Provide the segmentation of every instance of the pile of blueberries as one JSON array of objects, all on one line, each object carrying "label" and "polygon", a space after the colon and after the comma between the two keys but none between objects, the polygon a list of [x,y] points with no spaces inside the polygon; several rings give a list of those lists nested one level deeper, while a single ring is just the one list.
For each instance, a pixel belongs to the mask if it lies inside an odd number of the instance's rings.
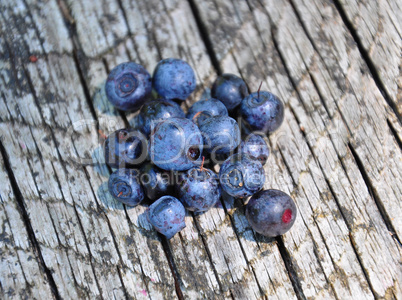
[{"label": "pile of blueberries", "polygon": [[[282,102],[270,92],[260,90],[250,94],[244,81],[238,76],[231,74],[223,74],[216,79],[211,90],[211,98],[201,100],[193,104],[186,115],[178,103],[187,99],[197,86],[194,72],[190,65],[183,60],[170,58],[161,61],[157,64],[152,78],[144,67],[133,62],[120,64],[111,71],[106,81],[105,90],[109,101],[117,108],[124,111],[133,111],[140,110],[136,117],[135,128],[119,129],[108,136],[104,143],[105,162],[114,170],[109,179],[108,184],[109,191],[114,198],[128,206],[136,206],[146,198],[152,202],[146,212],[148,220],[158,232],[170,238],[185,227],[185,209],[199,213],[205,212],[217,203],[223,192],[233,197],[245,199],[252,196],[246,205],[246,217],[254,230],[263,235],[272,237],[283,234],[291,228],[296,218],[296,207],[290,196],[278,190],[262,190],[265,182],[264,166],[269,155],[269,149],[263,136],[277,130],[284,118],[284,107]],[[239,125],[231,116],[239,116],[245,122],[243,136],[248,135],[242,140]],[[158,97],[154,97],[153,89],[157,92]],[[213,169],[219,169],[219,174],[215,173]]]}]

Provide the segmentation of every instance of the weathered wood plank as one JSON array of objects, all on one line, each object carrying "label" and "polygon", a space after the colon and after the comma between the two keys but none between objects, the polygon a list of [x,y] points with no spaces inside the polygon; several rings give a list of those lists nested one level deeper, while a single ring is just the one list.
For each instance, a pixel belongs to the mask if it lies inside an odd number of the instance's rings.
[{"label": "weathered wood plank", "polygon": [[[186,229],[175,239],[170,244],[181,279],[183,294],[191,297],[198,293],[209,297],[220,294],[222,289],[227,295],[230,290],[236,297],[246,287],[243,295],[255,295],[256,299],[260,297],[260,293],[258,285],[251,273],[240,248],[228,218],[224,214],[223,209],[217,209],[203,216],[197,217],[197,221],[188,221]],[[190,7],[179,2],[169,2],[168,7],[166,3],[152,1],[148,3],[152,9],[142,3],[127,3],[123,2],[124,14],[127,18],[131,32],[151,32],[151,36],[155,38],[156,46],[163,57],[183,57],[193,65],[197,73],[200,82],[210,82],[212,64],[206,60],[205,50],[201,38],[192,32],[196,29],[194,21],[184,16],[191,14]],[[136,58],[146,66],[156,66],[155,56],[150,58],[137,51],[132,51],[126,46],[118,45],[115,50],[105,57],[109,68],[124,60]],[[276,265],[282,279],[287,277],[283,263],[277,249],[276,254],[267,259],[266,265]],[[277,290],[289,295],[293,294],[288,277],[285,284],[277,284]],[[210,260],[201,261],[193,253],[196,246],[197,252],[205,259],[212,258],[213,269]],[[176,39],[178,29],[181,31],[180,36],[185,36],[185,42]],[[203,227],[210,227],[210,224],[217,224],[204,234]],[[131,17],[130,12],[137,12],[138,18]],[[202,92],[202,85],[199,85],[198,95]],[[144,53],[150,53],[149,49],[144,49]],[[269,287],[273,292],[272,282]],[[194,101],[195,96],[187,102]],[[214,272],[219,278],[214,278]],[[249,275],[244,277],[244,272]],[[241,282],[241,285],[234,285]]]},{"label": "weathered wood plank", "polygon": [[[309,31],[322,57],[331,57],[340,63],[334,64],[324,62],[328,69],[337,67],[333,73],[344,74],[347,80],[338,82],[337,86],[344,91],[348,91],[357,98],[354,107],[361,106],[360,113],[355,112],[351,113],[349,103],[353,105],[350,100],[346,106],[339,108],[352,135],[353,146],[357,147],[356,151],[362,161],[376,197],[383,207],[384,213],[391,223],[398,236],[402,237],[402,220],[398,217],[402,210],[398,202],[402,193],[402,186],[401,161],[397,159],[387,159],[392,156],[396,158],[401,155],[397,144],[389,131],[383,129],[388,127],[386,123],[389,114],[384,100],[377,89],[372,87],[373,81],[366,80],[367,68],[362,60],[354,60],[359,54],[357,48],[349,46],[351,37],[332,3],[321,3],[317,1],[311,1],[310,6],[308,3],[295,1],[297,7],[314,6],[319,10],[311,10],[311,17],[316,23],[323,24],[322,29],[313,29]],[[325,21],[325,17],[319,11],[325,11],[328,16],[332,16],[333,21],[329,27]],[[318,86],[325,99],[330,99],[324,92],[323,84]],[[328,47],[330,43],[336,45],[335,50]],[[374,134],[377,139],[369,138]],[[333,94],[340,97],[341,93]],[[371,154],[378,153],[377,157]],[[331,90],[326,87],[326,91]]]},{"label": "weathered wood plank", "polygon": [[[352,27],[352,31],[357,35],[358,41],[362,46],[372,62],[379,77],[397,112],[402,116],[402,78],[400,66],[402,65],[401,48],[402,50],[402,22],[400,17],[402,14],[402,5],[397,1],[388,1],[384,0],[374,1],[348,1],[340,0],[341,12],[345,14]],[[300,6],[300,14],[303,20],[303,12],[304,8]],[[316,6],[318,10],[322,7]]]},{"label": "weathered wood plank", "polygon": [[[76,128],[76,137],[68,136],[70,126],[75,125],[83,120],[92,120],[91,112],[85,101],[85,96],[79,80],[79,75],[73,58],[68,55],[49,55],[45,58],[45,53],[39,52],[40,60],[36,63],[31,63],[25,66],[26,74],[22,67],[23,59],[27,59],[29,53],[23,40],[13,40],[8,35],[8,42],[12,40],[12,51],[20,56],[13,59],[14,66],[6,61],[3,76],[2,89],[8,96],[4,105],[8,109],[2,112],[2,129],[5,133],[3,140],[7,153],[13,153],[10,162],[25,199],[31,199],[35,201],[26,201],[27,209],[46,264],[52,271],[62,297],[75,298],[85,295],[100,296],[104,298],[123,297],[128,293],[135,298],[148,297],[174,297],[175,293],[173,279],[160,242],[142,237],[139,231],[134,230],[137,220],[134,216],[131,223],[127,220],[125,211],[122,206],[112,201],[106,192],[94,188],[103,186],[105,179],[91,171],[73,165],[71,157],[83,157],[97,146],[98,136]],[[25,122],[26,117],[20,113],[19,101],[14,101],[14,97],[26,99],[27,106],[33,108],[27,112],[29,123]],[[137,243],[142,250],[152,254],[151,259],[146,256],[142,267],[140,257],[135,248]],[[21,150],[17,141],[13,141],[13,136],[24,136],[25,151]],[[25,173],[26,165],[19,162],[27,160],[28,152],[31,158],[28,162],[31,172]],[[3,28],[14,29],[14,24],[6,25],[3,18]],[[13,117],[20,120],[17,127],[11,124],[16,121]],[[12,72],[12,68],[17,66],[18,76]],[[34,89],[35,95],[31,94],[30,86]],[[132,235],[133,230],[141,238]],[[103,210],[108,206],[108,214]],[[82,140],[87,147],[81,146]],[[20,86],[14,85],[18,81]]]},{"label": "weathered wood plank", "polygon": [[[401,164],[398,146],[402,130],[367,71],[365,64],[333,5],[316,1],[287,3],[266,1],[264,9],[255,1],[203,2],[195,3],[210,34],[213,48],[225,72],[241,73],[254,90],[263,78],[264,86],[280,96],[287,102],[286,122],[279,132],[270,137],[272,154],[267,165],[267,188],[277,188],[292,194],[297,204],[299,216],[294,228],[280,240],[265,239],[253,232],[246,221],[242,204],[229,198],[206,214],[186,217],[187,228],[166,243],[171,252],[181,294],[186,298],[297,298],[369,298],[375,297],[396,298],[401,296],[400,247],[387,232],[394,228],[400,238],[400,209],[398,201]],[[102,164],[98,128],[107,134],[130,121],[134,114],[121,114],[109,104],[102,89],[109,69],[123,61],[132,60],[142,63],[151,71],[159,59],[170,56],[184,58],[195,68],[199,84],[196,93],[182,107],[189,106],[216,77],[188,3],[181,1],[96,1],[92,2],[15,0],[1,3],[0,27],[5,37],[0,43],[1,71],[0,131],[3,145],[8,156],[42,255],[62,297],[143,298],[172,298],[176,296],[173,277],[161,241],[144,218],[144,206],[129,209],[112,200],[105,185],[110,171]],[[15,250],[23,270],[32,268],[31,278],[16,265],[11,273],[26,275],[30,295],[38,296],[36,274],[43,273],[35,260],[25,263],[26,248],[13,247],[6,255],[8,265],[16,260]],[[305,33],[291,5],[305,15],[301,20],[312,24]],[[5,213],[15,212],[15,198],[11,195],[7,200]],[[12,218],[7,215],[13,234],[22,217]],[[390,76],[388,94],[397,96]],[[50,296],[49,286],[44,281],[43,297]],[[33,54],[38,55],[39,62],[30,63],[28,57]],[[0,195],[9,195],[7,186],[0,188]],[[7,281],[8,287],[15,288],[19,281]],[[25,293],[23,285],[18,291]]]},{"label": "weathered wood plank", "polygon": [[[338,61],[343,60],[343,63],[338,65],[337,72],[348,75],[346,83],[350,83],[352,90],[358,102],[353,106],[361,105],[363,112],[351,114],[344,111],[346,106],[340,107],[341,111],[353,136],[352,137],[356,144],[364,143],[368,149],[372,149],[366,152],[361,148],[361,153],[364,158],[364,165],[368,170],[372,183],[380,195],[380,199],[385,207],[386,213],[390,215],[391,222],[397,232],[400,232],[401,224],[399,219],[395,217],[394,213],[398,213],[400,208],[391,206],[398,203],[397,199],[401,192],[398,184],[394,185],[394,181],[389,178],[396,176],[395,182],[400,182],[400,173],[399,160],[388,160],[384,158],[392,157],[393,149],[397,149],[397,143],[394,141],[390,132],[382,129],[387,127],[386,122],[388,114],[382,98],[376,89],[373,89],[371,97],[369,93],[364,93],[372,86],[366,81],[366,76],[358,76],[360,72],[364,71],[364,65],[359,59],[354,66],[354,58],[359,56],[355,48],[351,47],[342,47],[342,51],[340,50],[333,52],[327,46],[329,42],[333,42],[337,38],[347,44],[349,36],[347,35],[345,29],[339,16],[334,15],[334,21],[331,26],[335,29],[324,28],[326,35],[321,34],[321,36],[327,36],[327,40],[321,41],[317,40],[316,45],[325,57],[332,57]],[[372,150],[378,152],[380,157],[373,159],[372,155],[367,154]],[[319,91],[325,99],[330,99],[322,87]],[[328,11],[335,13],[334,7],[327,6],[322,9]],[[380,143],[373,139],[367,139],[371,134],[375,134]],[[339,81],[336,85],[346,89],[345,85],[343,81]],[[390,193],[386,196],[383,192],[388,189]],[[365,87],[360,89],[356,88],[359,84]],[[379,172],[384,173],[384,176],[378,176]],[[327,91],[334,91],[327,87]],[[318,36],[320,32],[313,33]],[[370,164],[376,164],[376,166],[370,166]],[[376,167],[378,171],[371,169]],[[374,116],[378,116],[378,121]],[[349,100],[348,103],[353,104]]]},{"label": "weathered wood plank", "polygon": [[[328,124],[333,116],[327,114],[315,88],[315,84],[309,76],[299,76],[293,79],[297,83],[298,93],[304,97],[299,100],[287,78],[271,36],[270,22],[264,15],[264,10],[255,10],[254,17],[258,25],[258,32],[251,21],[247,22],[249,14],[243,2],[236,2],[237,15],[233,13],[231,4],[214,3],[204,1],[198,4],[205,24],[210,25],[211,33],[226,29],[224,24],[221,28],[216,28],[223,16],[211,16],[209,6],[218,5],[220,14],[236,15],[243,22],[241,26],[233,27],[227,33],[228,39],[223,39],[210,34],[214,45],[222,45],[215,48],[218,57],[223,57],[222,65],[224,72],[241,72],[253,88],[257,89],[260,79],[264,77],[268,88],[289,102],[292,112],[303,125],[304,132],[310,135],[307,140],[297,131],[296,120],[288,120],[288,123],[295,123],[294,129],[288,131],[285,124],[283,130],[285,138],[280,138],[280,132],[274,136],[286,164],[291,171],[294,182],[302,186],[313,212],[303,211],[304,217],[311,215],[323,237],[326,245],[338,245],[340,239],[348,242],[336,249],[327,246],[329,264],[325,263],[325,256],[318,256],[324,272],[331,283],[338,297],[349,297],[359,291],[363,297],[369,297],[371,293],[368,289],[367,284],[357,258],[366,254],[355,257],[355,238],[350,238],[346,225],[351,226],[352,219],[339,218],[342,212],[346,216],[348,211],[343,208],[344,202],[350,201],[352,195],[340,197],[339,185],[336,180],[340,179],[339,172],[346,180],[350,174],[343,171],[332,143],[342,144],[348,137],[345,126],[331,128]],[[301,56],[299,47],[312,56],[315,51],[302,31],[290,6],[273,3],[265,3],[265,7],[273,21],[278,32],[277,38],[287,65],[293,76],[294,68],[304,65],[303,60],[309,62],[311,58]],[[375,237],[363,247],[366,253],[372,252],[371,246],[378,245],[377,238],[381,239],[392,248],[386,256],[389,264],[398,265],[394,257],[399,257],[398,249],[395,243],[389,236],[375,203],[368,192],[349,150],[347,165],[353,164],[353,177],[357,176],[359,185],[348,185],[358,191],[357,196],[367,207],[367,201],[370,201],[370,214],[363,213],[364,219],[374,221],[378,229]],[[370,269],[371,279],[381,286],[375,287],[384,295],[388,294],[387,288],[393,286],[397,295],[400,291],[399,283],[394,284],[390,278],[396,279],[400,273],[397,268],[391,271],[391,277],[381,262],[371,267],[368,258],[364,257],[368,261],[364,267]],[[378,267],[390,280],[382,288],[376,274]],[[318,274],[310,275],[308,269],[301,269],[301,276],[305,273],[310,280],[315,275],[317,286],[322,288],[325,280],[320,283]],[[314,225],[307,224],[312,234],[314,243],[320,245],[320,234],[314,234]],[[333,115],[336,108],[336,101],[330,97],[326,103]],[[294,248],[288,235],[293,235],[294,230],[284,237],[285,245],[290,249]],[[389,148],[398,150],[395,142],[388,134]],[[302,282],[305,294],[311,296],[315,294],[307,287],[306,282]],[[346,279],[349,292],[345,287],[345,274],[352,272],[356,274]],[[330,177],[324,176],[330,169],[332,178],[329,188],[326,183]],[[359,206],[347,208],[360,216]],[[226,45],[234,45],[228,52],[219,52]],[[306,155],[316,156],[316,152],[318,157],[318,165]],[[370,87],[380,100],[378,91],[373,83]],[[340,230],[336,231],[332,228],[334,223],[339,223]],[[317,192],[327,196],[317,201]],[[250,57],[254,57],[258,63],[249,63]],[[390,205],[398,205],[397,199],[392,199]],[[332,153],[329,161],[326,154],[330,148]],[[384,110],[384,102],[382,98],[382,106],[378,107],[379,111]],[[332,57],[326,53],[322,55],[326,60]],[[309,122],[311,127],[307,130],[304,122]],[[309,147],[320,147],[311,153]],[[306,187],[311,186],[312,181],[317,186],[313,189]],[[387,249],[376,250],[378,255]],[[259,3],[254,3],[253,8],[260,7]],[[383,115],[382,122],[386,121],[387,114]],[[336,195],[331,195],[331,189],[336,191]],[[295,42],[294,36],[302,37]],[[337,116],[337,122],[342,121],[341,117]],[[288,138],[298,141],[294,144]],[[357,236],[363,234],[355,230]],[[366,236],[368,230],[362,230]],[[351,262],[356,266],[350,268]],[[328,133],[324,132],[328,125]],[[318,218],[321,214],[326,218]],[[333,64],[338,64],[337,58]],[[320,84],[326,83],[320,79]],[[325,202],[328,207],[323,207]],[[319,111],[314,113],[317,107]],[[300,255],[305,259],[306,255]],[[336,165],[340,166],[333,170]],[[286,46],[281,44],[286,42]]]},{"label": "weathered wood plank", "polygon": [[51,299],[52,295],[51,289],[47,278],[39,259],[33,249],[32,244],[29,240],[27,231],[15,196],[6,170],[3,158],[0,156],[0,180],[2,187],[0,194],[1,207],[0,214],[0,225],[2,229],[0,235],[0,294],[2,299],[25,298],[30,298],[37,297]]},{"label": "weathered wood plank", "polygon": [[[218,278],[221,288],[225,292],[230,291],[235,298],[260,297],[259,284],[254,275],[238,241],[229,219],[222,209],[218,208],[210,211],[195,218],[195,224],[187,228],[190,232],[186,231],[181,235],[188,238],[195,230],[199,231]],[[277,269],[281,271],[276,274],[271,274],[272,278],[281,277],[286,280],[278,280],[276,288],[286,294],[294,296],[289,280],[285,274],[285,269],[278,252],[273,256],[267,257],[265,264],[276,265]],[[190,29],[195,27],[194,22],[186,23],[182,23],[187,19],[179,15],[187,15],[191,13],[189,6],[181,4],[178,2],[169,1],[168,13],[175,22],[182,21],[180,26],[176,25],[175,28]],[[206,65],[204,61],[194,61],[191,57],[197,57],[198,53],[196,45],[201,44],[201,37],[195,37],[195,40],[190,40],[191,34],[189,30],[188,37],[185,44],[189,49],[186,53],[190,56],[187,60],[194,62],[192,64],[199,74],[204,74],[206,69],[211,68],[210,62]],[[151,14],[148,19],[154,23],[152,28],[159,42],[158,36],[165,37],[160,44],[168,46],[162,49],[175,47],[171,43],[170,35],[162,35],[160,28],[166,28],[169,19],[158,18]],[[157,1],[151,1],[152,7],[151,11],[157,13]],[[205,85],[211,84],[213,77],[209,79],[203,76],[203,80]],[[264,287],[263,293],[267,289],[273,290],[272,281]],[[179,265],[183,265],[183,259],[179,255],[176,260]],[[180,55],[180,51],[174,55]],[[146,10],[142,13],[146,15]],[[194,240],[193,236],[190,241]]]},{"label": "weathered wood plank", "polygon": [[[394,265],[398,263],[391,261],[400,256],[398,245],[387,236],[387,229],[381,219],[375,200],[368,193],[363,179],[359,173],[357,165],[347,145],[348,140],[352,147],[359,149],[359,145],[367,143],[380,148],[376,157],[369,156],[363,166],[369,166],[368,162],[377,166],[382,174],[389,172],[397,177],[387,182],[381,181],[381,189],[386,192],[382,194],[380,201],[389,205],[387,212],[392,213],[400,208],[398,201],[401,194],[398,190],[398,180],[400,168],[394,166],[401,161],[387,159],[394,151],[400,151],[390,132],[382,130],[386,128],[387,106],[377,89],[372,79],[368,76],[361,76],[360,71],[364,66],[356,47],[352,47],[350,43],[344,48],[340,45],[344,40],[340,34],[344,32],[340,18],[335,16],[330,28],[324,31],[332,33],[332,41],[323,40],[324,33],[320,34],[321,39],[313,39],[321,44],[316,48],[320,50],[316,55],[298,26],[293,26],[297,22],[290,6],[274,8],[267,2],[265,7],[271,7],[270,17],[277,23],[278,29],[276,37],[282,54],[293,78],[306,98],[313,95],[313,86],[317,85],[317,98],[323,97],[330,115],[332,114],[334,126],[329,127],[328,137],[321,141],[315,137],[309,142],[310,146],[316,148],[315,153],[335,195],[352,234],[351,239],[361,260],[375,294],[383,296],[397,295],[401,294],[400,283],[394,281],[401,275],[399,268],[389,269],[387,264]],[[342,173],[336,168],[332,172],[330,166],[335,165],[336,159],[332,162],[328,158],[328,150],[332,152],[332,157],[341,156],[341,167],[347,166],[346,178],[342,181]],[[351,190],[355,191],[358,197],[343,196],[347,190],[339,189],[339,181],[345,186],[345,181],[349,181]],[[293,49],[299,53],[305,63],[296,65],[291,63],[292,55],[287,49]],[[382,253],[382,257],[387,257],[388,263],[378,262],[368,258],[373,256],[373,248]],[[297,71],[305,66],[313,79],[310,89],[306,89],[305,81],[308,74]],[[342,52],[338,50],[333,52],[328,47],[329,43],[338,44],[337,48],[348,49]],[[343,199],[359,199],[354,208],[350,206],[350,202]],[[368,227],[363,231],[361,227],[356,226],[358,218],[362,218],[360,223]],[[325,63],[321,61],[317,54],[325,57]],[[398,228],[398,220],[393,219],[393,224]],[[373,138],[373,134],[382,141],[379,143]],[[304,121],[308,122],[308,118],[303,118],[302,124],[306,127]],[[328,147],[330,143],[334,145],[335,150]],[[371,240],[366,237],[370,234],[374,235]],[[366,207],[367,211],[362,211],[360,207]],[[380,173],[375,170],[376,179]],[[332,70],[329,75],[325,69]],[[280,10],[282,14],[280,19],[278,15]],[[316,129],[317,123],[310,129]],[[326,75],[323,81],[322,72]],[[380,238],[385,241],[379,243]],[[384,244],[388,246],[381,249]],[[295,45],[305,45],[300,47]]]},{"label": "weathered wood plank", "polygon": [[[196,295],[198,294],[215,297],[215,289],[219,294],[219,289],[211,264],[207,258],[207,254],[200,238],[196,242],[191,245],[187,244],[182,245],[180,241],[177,243],[179,250],[177,250],[181,259],[175,262],[179,271],[184,296]],[[97,72],[84,74],[88,83],[89,89],[94,98],[94,107],[99,120],[104,119],[108,119],[113,121],[117,120],[117,124],[122,124],[121,119],[117,112],[112,108],[110,104],[103,105],[107,101],[102,90],[107,73],[104,66],[99,68]],[[138,54],[131,48],[130,39],[126,42],[122,43],[115,48],[111,53],[105,56],[105,62],[109,69],[122,62],[137,58],[150,70],[149,66],[155,66],[159,58],[142,54],[137,57]],[[100,122],[101,128],[106,134],[119,128],[118,126],[109,126],[101,127],[105,124],[111,125],[110,122]],[[130,212],[145,208],[127,209],[128,216],[133,223],[138,217],[134,214]],[[190,221],[186,230],[194,234],[198,235],[196,228]],[[142,253],[145,260],[150,254],[143,247],[139,247],[138,251]],[[88,63],[92,66],[102,66],[101,61],[91,60]],[[146,220],[143,220],[142,225],[148,230],[152,230]],[[102,106],[98,106],[96,101],[101,98]],[[170,243],[170,247],[174,249],[176,243]],[[150,50],[143,50],[145,54],[150,52]],[[138,31],[145,30],[144,28],[138,28]],[[187,252],[183,253],[181,247]],[[138,26],[144,26],[141,22]],[[130,29],[137,31],[137,28]],[[95,80],[93,76],[98,76]],[[194,254],[198,252],[199,256]],[[154,50],[156,46],[152,46]],[[172,46],[172,49],[177,48]]]}]

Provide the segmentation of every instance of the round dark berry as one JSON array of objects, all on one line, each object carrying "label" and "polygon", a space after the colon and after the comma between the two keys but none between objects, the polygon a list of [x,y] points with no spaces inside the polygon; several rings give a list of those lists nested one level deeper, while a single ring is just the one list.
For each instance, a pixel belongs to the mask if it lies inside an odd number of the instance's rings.
[{"label": "round dark berry", "polygon": [[152,162],[159,167],[165,170],[183,171],[200,164],[201,160],[201,155],[203,148],[203,142],[201,133],[195,123],[185,118],[171,118],[158,123],[154,131],[151,133],[149,145],[150,157]]},{"label": "round dark berry", "polygon": [[261,191],[253,196],[252,196],[246,206],[246,216],[252,228],[257,232],[265,236],[274,237],[286,233],[293,225],[296,219],[297,211],[295,204],[292,198],[282,191],[272,189]]},{"label": "round dark berry", "polygon": [[135,206],[139,204],[144,198],[144,194],[141,186],[138,180],[139,173],[133,169],[118,169],[111,174],[108,181],[108,187],[109,191],[113,198],[127,205],[131,206]]},{"label": "round dark berry", "polygon": [[265,177],[264,170],[260,162],[256,160],[252,160],[249,156],[242,153],[238,153],[231,156],[223,163],[220,169],[219,176],[222,189],[231,196],[239,198],[244,198],[252,195],[262,189],[265,182]]},{"label": "round dark berry", "polygon": [[241,152],[247,154],[251,159],[260,161],[261,165],[265,165],[269,155],[269,149],[267,144],[263,137],[259,135],[254,134],[250,134],[245,140],[241,142],[239,148],[239,152]]},{"label": "round dark berry", "polygon": [[165,99],[156,99],[158,100],[149,101],[143,105],[138,116],[138,126],[144,134],[148,137],[158,122],[167,119],[174,117],[184,118],[185,114],[179,105],[173,101]]},{"label": "round dark berry", "polygon": [[105,90],[107,97],[112,104],[117,108],[124,111],[131,111],[139,109],[151,95],[152,87],[152,82],[151,77],[147,70],[142,66],[133,62],[127,62],[114,67],[108,76],[105,86]]},{"label": "round dark berry", "polygon": [[191,211],[200,212],[206,211],[215,205],[218,200],[219,200],[221,193],[218,176],[211,170],[204,168],[195,167],[179,175],[179,181],[176,187],[177,194],[179,199],[183,204],[185,208]]},{"label": "round dark berry", "polygon": [[104,147],[105,161],[110,167],[115,168],[128,168],[136,166],[142,163],[146,160],[147,156],[147,147],[148,143],[146,138],[139,130],[129,129],[121,129],[114,132],[108,136],[104,143]]},{"label": "round dark berry", "polygon": [[226,106],[229,111],[232,110],[239,105],[244,98],[249,94],[247,87],[244,81],[239,77],[233,74],[223,74],[217,78],[212,87],[211,92],[212,97],[218,99]]},{"label": "round dark berry", "polygon": [[170,196],[163,196],[152,204],[147,210],[147,217],[148,221],[152,224],[156,231],[157,231],[164,235],[169,239],[175,235],[178,232],[185,228],[185,209],[183,205],[179,200],[174,197]]},{"label": "round dark berry", "polygon": [[196,80],[194,71],[188,63],[179,59],[169,58],[160,61],[157,65],[154,72],[153,77],[153,85],[158,94],[164,98],[169,99],[173,99],[184,100],[193,92],[196,87]]},{"label": "round dark berry", "polygon": [[251,94],[247,97],[243,99],[240,107],[240,111],[241,115],[246,122],[252,129],[268,133],[272,132],[278,129],[282,123],[284,119],[284,106],[281,100],[273,94],[269,92],[263,91],[259,91]]},{"label": "round dark berry", "polygon": [[147,163],[141,167],[141,174],[140,181],[144,189],[146,196],[151,200],[155,200],[165,195],[172,195],[174,192],[174,186],[169,172],[160,169],[151,163]]}]

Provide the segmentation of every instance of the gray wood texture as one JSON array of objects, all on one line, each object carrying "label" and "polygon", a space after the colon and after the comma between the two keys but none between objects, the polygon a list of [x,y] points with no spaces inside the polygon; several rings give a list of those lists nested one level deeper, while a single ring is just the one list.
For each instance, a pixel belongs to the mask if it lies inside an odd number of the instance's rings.
[{"label": "gray wood texture", "polygon": [[[399,1],[256,0],[206,1],[154,0],[142,1],[120,0],[5,0],[0,2],[0,225],[0,297],[5,299],[24,298],[47,299],[125,299],[402,299],[402,183],[401,5]],[[264,187],[280,189],[293,196],[298,210],[298,217],[293,229],[281,237],[269,239],[255,233],[245,219],[243,201],[225,197],[216,207],[201,215],[187,214],[185,229],[168,241],[156,233],[144,218],[146,206],[126,207],[113,200],[106,189],[109,171],[103,163],[101,147],[105,135],[122,127],[135,124],[135,113],[121,113],[108,103],[104,91],[104,83],[109,70],[120,63],[131,60],[142,64],[151,72],[159,60],[168,57],[183,58],[192,65],[197,75],[197,89],[183,105],[184,110],[205,93],[220,72],[241,75],[254,92],[262,81],[262,88],[277,94],[285,103],[285,121],[281,128],[269,137],[271,152],[266,168],[267,179]]]}]

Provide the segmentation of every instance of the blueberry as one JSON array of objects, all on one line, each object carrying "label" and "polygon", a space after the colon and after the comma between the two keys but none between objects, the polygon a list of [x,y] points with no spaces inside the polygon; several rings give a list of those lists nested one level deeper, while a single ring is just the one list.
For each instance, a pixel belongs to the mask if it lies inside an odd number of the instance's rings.
[{"label": "blueberry", "polygon": [[265,133],[272,132],[279,128],[282,123],[284,119],[284,106],[281,100],[273,94],[269,92],[265,91],[253,93],[248,96],[249,97],[244,98],[241,104],[240,108],[240,112],[243,118],[250,127],[254,130],[261,131]]},{"label": "blueberry", "polygon": [[169,172],[160,169],[151,163],[147,163],[140,168],[141,174],[140,181],[144,189],[146,196],[151,200],[155,200],[165,195],[172,195],[174,191],[174,186],[170,176]]},{"label": "blueberry", "polygon": [[222,165],[219,174],[220,183],[223,190],[233,197],[242,198],[250,196],[261,190],[265,182],[265,177],[264,170],[260,162],[256,160],[252,160],[249,156],[241,153],[230,156]]},{"label": "blueberry", "polygon": [[259,135],[254,134],[250,134],[246,139],[246,140],[241,142],[239,148],[239,152],[241,152],[247,154],[251,159],[260,161],[261,165],[265,165],[269,155],[269,149],[267,144],[263,137]]},{"label": "blueberry", "polygon": [[226,106],[222,102],[218,100],[213,98],[202,100],[196,102],[190,107],[186,116],[189,119],[194,121],[199,126],[199,121],[204,120],[206,116],[228,116],[228,112]]},{"label": "blueberry", "polygon": [[206,211],[215,205],[218,200],[219,200],[221,193],[218,176],[211,170],[204,168],[194,167],[181,174],[179,178],[179,182],[176,187],[178,197],[183,204],[185,208],[191,211],[200,212]]},{"label": "blueberry", "polygon": [[169,58],[160,61],[157,65],[154,72],[153,77],[153,85],[158,94],[163,97],[167,99],[174,99],[185,100],[194,90],[196,86],[196,80],[194,72],[190,65],[186,62],[179,59]]},{"label": "blueberry", "polygon": [[109,191],[113,198],[127,205],[132,206],[136,206],[144,199],[144,195],[143,190],[139,182],[138,178],[139,174],[136,170],[132,169],[118,169],[113,172],[110,176],[108,182],[108,187]]},{"label": "blueberry", "polygon": [[212,87],[211,92],[212,97],[218,99],[226,106],[228,110],[232,110],[241,103],[241,102],[249,93],[246,85],[244,81],[239,77],[233,74],[223,74],[217,78]]},{"label": "blueberry", "polygon": [[142,66],[133,62],[128,62],[120,64],[114,68],[112,70],[108,76],[105,86],[106,95],[110,102],[117,108],[124,111],[131,111],[140,108],[149,97],[150,97],[152,89],[152,82],[151,77],[147,70]]},{"label": "blueberry", "polygon": [[185,208],[179,200],[174,197],[170,196],[163,196],[152,204],[147,210],[147,217],[148,221],[152,224],[156,231],[157,231],[164,235],[169,239],[175,235],[178,232],[185,228]]},{"label": "blueberry", "polygon": [[150,136],[149,149],[151,161],[159,167],[165,170],[171,170],[182,171],[187,170],[201,162],[201,156],[203,148],[203,141],[201,133],[195,123],[185,118],[171,118],[166,120],[159,122]]},{"label": "blueberry", "polygon": [[237,123],[233,118],[226,116],[214,116],[216,117],[211,117],[200,123],[199,128],[202,133],[204,141],[205,150],[211,153],[223,154],[232,152],[239,144],[241,139],[239,127]]},{"label": "blueberry", "polygon": [[132,129],[121,129],[114,132],[108,136],[104,143],[104,147],[105,161],[110,167],[115,168],[119,168],[132,167],[140,164],[146,160],[147,156],[147,145],[148,143],[145,137],[140,131]]},{"label": "blueberry", "polygon": [[296,218],[297,212],[295,204],[291,197],[282,191],[272,189],[262,191],[256,194],[251,198],[246,206],[246,216],[252,228],[257,232],[265,236],[274,237],[286,233],[293,225]]},{"label": "blueberry", "polygon": [[158,99],[146,103],[142,107],[138,116],[138,126],[145,135],[148,137],[155,126],[157,122],[174,117],[184,118],[185,114],[179,105],[173,101],[165,99]]}]

